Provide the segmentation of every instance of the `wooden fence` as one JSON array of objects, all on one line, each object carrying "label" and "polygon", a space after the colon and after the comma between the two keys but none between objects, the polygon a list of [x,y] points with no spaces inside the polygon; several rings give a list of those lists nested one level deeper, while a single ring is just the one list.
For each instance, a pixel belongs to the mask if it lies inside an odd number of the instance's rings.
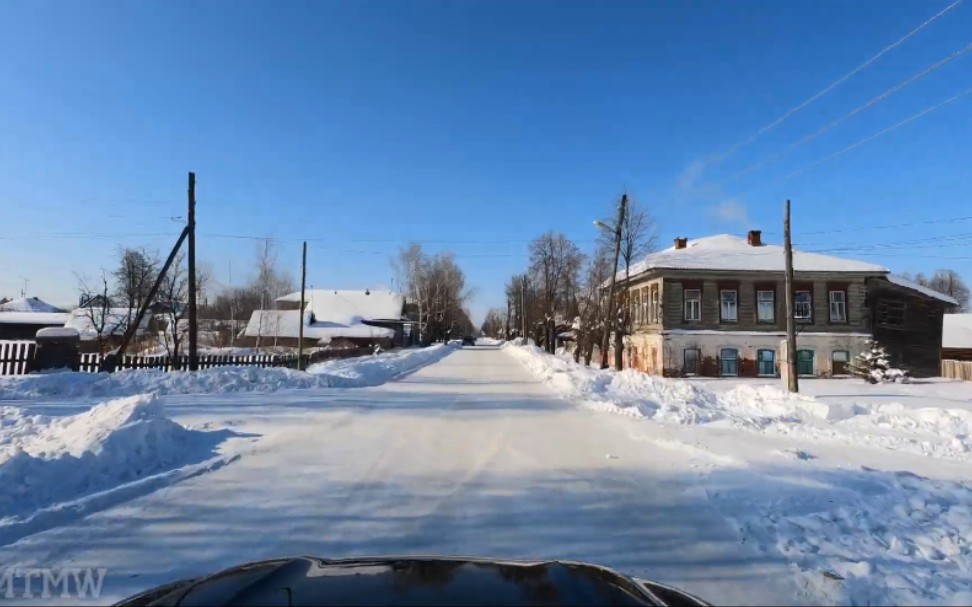
[{"label": "wooden fence", "polygon": [[27,373],[27,362],[33,358],[36,347],[35,341],[12,341],[2,340],[0,343],[0,375],[19,375]]},{"label": "wooden fence", "polygon": [[968,381],[972,381],[972,361],[962,361],[945,359],[941,361],[941,374],[943,378],[959,379]]},{"label": "wooden fence", "polygon": [[[283,367],[297,368],[297,354],[289,354],[220,355],[198,355],[198,368],[203,369],[230,366]],[[22,375],[27,373],[28,362],[33,358],[36,347],[34,341],[8,341],[0,340],[0,375]],[[121,356],[117,369],[156,369],[164,371],[174,371],[173,359],[166,355],[136,356]],[[343,348],[345,349],[321,350],[304,356],[304,366],[318,362],[339,358],[347,358],[371,354],[370,348]],[[80,357],[79,372],[94,373],[98,372],[103,355],[95,353],[82,353]],[[180,355],[178,359],[178,369],[187,369],[189,360],[188,355]]]}]

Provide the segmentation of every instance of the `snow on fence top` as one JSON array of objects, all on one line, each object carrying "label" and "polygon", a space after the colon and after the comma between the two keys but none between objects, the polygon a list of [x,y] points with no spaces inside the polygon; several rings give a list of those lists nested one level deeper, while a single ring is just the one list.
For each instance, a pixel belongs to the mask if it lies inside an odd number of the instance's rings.
[{"label": "snow on fence top", "polygon": [[[313,312],[317,321],[347,326],[357,324],[362,320],[393,319],[401,319],[403,310],[404,300],[401,294],[389,291],[316,289],[306,290],[305,297],[309,310]],[[284,302],[297,304],[300,300],[300,291],[277,298],[278,303]]]},{"label": "snow on fence top", "polygon": [[[247,337],[268,337],[299,338],[300,311],[295,310],[258,310],[254,311],[243,334]],[[331,339],[340,337],[351,338],[378,338],[394,336],[394,330],[390,329],[365,325],[359,322],[346,325],[327,321],[307,324],[309,314],[304,314],[304,339]]]},{"label": "snow on fence top", "polygon": [[0,304],[0,312],[38,312],[51,313],[62,312],[56,307],[41,300],[36,297],[29,297],[12,300],[6,303]]},{"label": "snow on fence top", "polygon": [[954,305],[958,305],[958,301],[954,298],[918,284],[897,275],[890,274],[885,278],[890,282],[899,286],[910,289],[928,296]]},{"label": "snow on fence top", "polygon": [[943,348],[972,348],[972,314],[946,314],[943,318]]},{"label": "snow on fence top", "polygon": [[[721,234],[688,241],[686,247],[680,249],[673,247],[648,255],[645,259],[632,265],[629,272],[631,276],[655,269],[726,270],[783,272],[785,268],[784,247],[776,245],[763,245],[755,246],[748,244],[746,239],[728,234]],[[795,271],[800,272],[822,271],[827,272],[856,272],[887,273],[888,269],[879,265],[843,258],[801,251],[794,249],[793,262]],[[624,278],[624,271],[618,273],[618,278]]]}]

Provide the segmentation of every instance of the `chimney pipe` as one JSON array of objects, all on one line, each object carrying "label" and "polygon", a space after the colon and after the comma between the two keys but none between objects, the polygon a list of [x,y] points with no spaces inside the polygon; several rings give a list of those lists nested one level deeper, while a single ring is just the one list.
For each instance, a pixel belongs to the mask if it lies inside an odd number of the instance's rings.
[{"label": "chimney pipe", "polygon": [[761,230],[749,230],[747,238],[747,242],[750,246],[757,247],[762,246],[761,237]]},{"label": "chimney pipe", "polygon": [[684,249],[687,247],[688,237],[678,237],[674,239],[675,245],[675,249]]}]

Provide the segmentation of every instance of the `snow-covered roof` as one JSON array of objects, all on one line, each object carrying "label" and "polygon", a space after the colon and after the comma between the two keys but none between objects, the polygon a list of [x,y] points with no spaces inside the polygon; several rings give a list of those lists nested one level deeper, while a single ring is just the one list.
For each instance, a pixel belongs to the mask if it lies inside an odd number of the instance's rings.
[{"label": "snow-covered roof", "polygon": [[[81,340],[87,341],[96,339],[98,334],[97,326],[101,324],[102,311],[99,307],[91,310],[98,323],[93,323],[88,314],[89,310],[84,308],[77,308],[69,314],[64,327],[77,329],[80,335]],[[137,310],[125,308],[108,308],[101,332],[102,336],[120,336],[124,334],[127,328],[127,323],[137,315]],[[143,335],[147,330],[150,318],[150,314],[145,314],[139,326],[136,331],[136,335]]]},{"label": "snow-covered roof", "polygon": [[[631,276],[655,269],[762,271],[783,272],[785,268],[784,247],[775,245],[752,246],[743,238],[728,234],[720,234],[712,236],[689,240],[686,247],[682,249],[672,247],[649,255],[641,261],[631,265],[630,272]],[[795,272],[856,272],[887,273],[888,269],[879,265],[839,257],[794,250],[793,260]],[[617,277],[622,279],[625,274],[622,270]]]},{"label": "snow-covered roof", "polygon": [[972,348],[972,314],[945,314],[943,318],[943,327],[942,348]]},{"label": "snow-covered roof", "polygon": [[[296,310],[257,310],[253,312],[243,334],[248,337],[271,337],[298,338],[301,319],[300,311]],[[371,338],[392,337],[395,332],[391,329],[366,325],[359,323],[344,324],[327,321],[320,321],[308,324],[310,314],[303,314],[305,339],[332,339],[341,337],[352,338]],[[293,301],[299,301],[299,296]]]},{"label": "snow-covered roof", "polygon": [[[352,290],[312,289],[306,291],[305,296],[309,310],[313,311],[316,320],[329,322],[347,326],[360,323],[361,320],[392,319],[401,319],[404,299],[401,294],[389,291],[373,290]],[[300,291],[278,297],[277,302],[296,303],[300,301]]]},{"label": "snow-covered roof", "polygon": [[38,338],[79,338],[79,333],[77,329],[64,327],[47,327],[37,331],[36,336]]},{"label": "snow-covered roof", "polygon": [[5,312],[0,312],[0,323],[36,325],[55,326],[63,325],[69,318],[71,314],[58,312]]},{"label": "snow-covered roof", "polygon": [[913,282],[898,275],[890,274],[886,276],[888,281],[899,286],[910,289],[928,296],[954,305],[958,305],[958,301],[954,298]]},{"label": "snow-covered roof", "polygon": [[0,304],[0,312],[47,312],[51,313],[58,312],[62,312],[62,310],[35,297],[30,297],[12,300],[6,303]]}]

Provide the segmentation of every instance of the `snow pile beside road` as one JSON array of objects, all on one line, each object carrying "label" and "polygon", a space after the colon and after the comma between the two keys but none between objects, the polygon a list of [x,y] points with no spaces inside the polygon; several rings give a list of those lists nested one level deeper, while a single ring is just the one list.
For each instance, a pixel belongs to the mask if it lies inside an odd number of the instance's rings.
[{"label": "snow pile beside road", "polygon": [[100,373],[95,374],[67,372],[0,378],[0,400],[31,399],[50,397],[68,398],[87,397],[109,397],[148,393],[165,394],[227,393],[232,392],[273,392],[286,389],[300,389],[342,387],[359,387],[379,385],[402,373],[408,372],[437,360],[454,350],[452,346],[436,345],[428,348],[386,353],[380,355],[328,361],[310,366],[307,372],[281,368],[239,367],[221,367],[201,370],[196,372],[149,370],[124,370],[112,374]]},{"label": "snow pile beside road", "polygon": [[636,370],[611,371],[595,369],[578,364],[566,358],[552,356],[535,347],[507,345],[504,350],[517,358],[536,376],[544,379],[561,394],[595,409],[683,425],[718,423],[754,431],[767,431],[819,440],[834,440],[849,444],[907,451],[935,457],[972,460],[972,412],[965,409],[933,407],[909,408],[897,403],[859,403],[851,400],[828,404],[809,396],[791,394],[772,386],[740,385],[724,393],[714,392],[692,382],[651,376]]},{"label": "snow pile beside road", "polygon": [[[814,593],[816,602],[834,604],[873,605],[935,604],[968,605],[972,599],[972,496],[972,489],[963,484],[926,479],[906,472],[888,473],[868,470],[857,472],[830,473],[817,488],[817,497],[795,492],[787,496],[785,488],[775,487],[774,498],[733,504],[731,508],[747,513],[738,518],[748,541],[755,541],[762,549],[783,555],[804,587]],[[759,477],[750,477],[749,486],[760,486]],[[721,501],[739,496],[716,498],[717,508]]]},{"label": "snow pile beside road", "polygon": [[50,505],[76,499],[211,456],[216,434],[190,430],[165,417],[162,407],[154,395],[138,395],[102,403],[81,414],[60,418],[26,415],[15,407],[0,407],[0,528],[18,518]]}]

